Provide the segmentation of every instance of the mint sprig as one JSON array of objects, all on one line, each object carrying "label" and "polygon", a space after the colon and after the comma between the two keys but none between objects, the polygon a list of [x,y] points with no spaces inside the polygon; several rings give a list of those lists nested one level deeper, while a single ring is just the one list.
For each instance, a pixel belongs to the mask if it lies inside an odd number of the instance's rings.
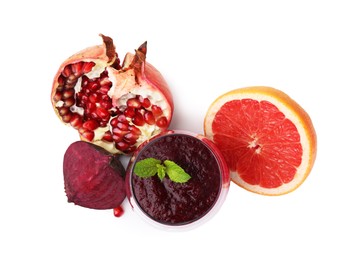
[{"label": "mint sprig", "polygon": [[155,176],[157,174],[161,181],[167,174],[171,181],[178,183],[184,183],[188,181],[191,177],[189,174],[184,171],[184,169],[174,162],[170,160],[164,160],[164,162],[154,158],[147,158],[137,162],[134,167],[134,173],[138,176],[144,178]]}]

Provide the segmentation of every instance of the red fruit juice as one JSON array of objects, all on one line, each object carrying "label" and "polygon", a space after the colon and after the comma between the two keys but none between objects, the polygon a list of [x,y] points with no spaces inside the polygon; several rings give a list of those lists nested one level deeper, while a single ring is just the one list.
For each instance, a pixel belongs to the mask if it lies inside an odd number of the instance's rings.
[{"label": "red fruit juice", "polygon": [[[170,132],[155,138],[140,147],[140,150],[135,154],[131,160],[131,165],[128,169],[128,196],[133,206],[139,207],[140,211],[148,218],[160,224],[173,226],[186,225],[201,219],[210,212],[228,189],[230,180],[229,175],[229,171],[223,158],[213,143],[202,136],[180,131],[170,131]],[[170,180],[167,176],[161,181],[157,175],[147,178],[142,178],[131,172],[136,162],[147,158],[154,158],[162,161],[167,160],[173,161],[184,169],[191,177],[186,183],[177,183]]]}]

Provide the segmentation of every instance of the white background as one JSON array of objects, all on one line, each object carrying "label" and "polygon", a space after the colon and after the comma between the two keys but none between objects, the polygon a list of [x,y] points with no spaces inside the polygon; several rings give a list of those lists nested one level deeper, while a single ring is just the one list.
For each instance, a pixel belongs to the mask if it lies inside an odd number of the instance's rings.
[{"label": "white background", "polygon": [[[347,9],[342,1],[269,1],[188,1],[70,1],[34,1],[2,1],[0,5],[0,67],[1,154],[0,219],[0,259],[125,259],[128,255],[133,259],[204,259],[221,257],[230,259],[347,259],[346,160],[346,96],[342,91],[346,89],[347,79]],[[318,155],[312,172],[303,185],[293,193],[278,197],[267,197],[250,193],[232,184],[227,198],[221,210],[211,221],[196,229],[186,232],[169,232],[156,229],[141,220],[124,202],[126,213],[122,218],[116,219],[111,211],[94,211],[67,203],[63,187],[62,168],[62,157],[69,144],[79,138],[73,129],[63,125],[55,115],[50,103],[50,94],[53,77],[63,60],[85,47],[101,44],[100,32],[114,38],[120,58],[148,40],[147,60],[161,71],[171,86],[176,108],[171,128],[184,129],[202,133],[204,116],[210,103],[220,95],[235,88],[256,85],[272,86],[285,92],[298,102],[310,115],[316,128],[318,140]]]}]

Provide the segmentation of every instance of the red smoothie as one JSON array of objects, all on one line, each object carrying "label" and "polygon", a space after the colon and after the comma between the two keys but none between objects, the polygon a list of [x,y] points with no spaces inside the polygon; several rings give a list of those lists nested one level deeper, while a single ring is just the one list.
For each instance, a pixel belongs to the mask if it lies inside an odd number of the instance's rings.
[{"label": "red smoothie", "polygon": [[[185,132],[176,131],[153,139],[146,144],[145,143],[132,159],[132,164],[128,170],[129,192],[128,197],[134,198],[133,202],[139,207],[141,211],[151,219],[162,224],[169,225],[185,225],[196,221],[204,217],[214,206],[218,200],[223,189],[229,187],[229,174],[224,160],[211,142],[202,136],[192,135]],[[191,177],[186,183],[177,183],[164,176],[162,181],[157,175],[146,178],[140,177],[133,173],[132,168],[137,162],[147,158],[154,158],[162,161],[169,160],[173,161],[186,171]]]}]

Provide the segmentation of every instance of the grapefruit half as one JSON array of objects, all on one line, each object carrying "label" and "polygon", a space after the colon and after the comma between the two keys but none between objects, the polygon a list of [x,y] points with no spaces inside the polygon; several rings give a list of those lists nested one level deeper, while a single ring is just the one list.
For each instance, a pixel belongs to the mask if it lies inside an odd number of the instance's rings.
[{"label": "grapefruit half", "polygon": [[206,136],[214,142],[221,151],[227,161],[230,171],[230,177],[233,182],[249,191],[265,195],[281,195],[291,192],[301,185],[309,174],[316,158],[317,140],[315,129],[307,112],[296,102],[285,93],[275,88],[259,86],[236,89],[222,95],[215,100],[208,109],[204,122],[204,131]]}]

